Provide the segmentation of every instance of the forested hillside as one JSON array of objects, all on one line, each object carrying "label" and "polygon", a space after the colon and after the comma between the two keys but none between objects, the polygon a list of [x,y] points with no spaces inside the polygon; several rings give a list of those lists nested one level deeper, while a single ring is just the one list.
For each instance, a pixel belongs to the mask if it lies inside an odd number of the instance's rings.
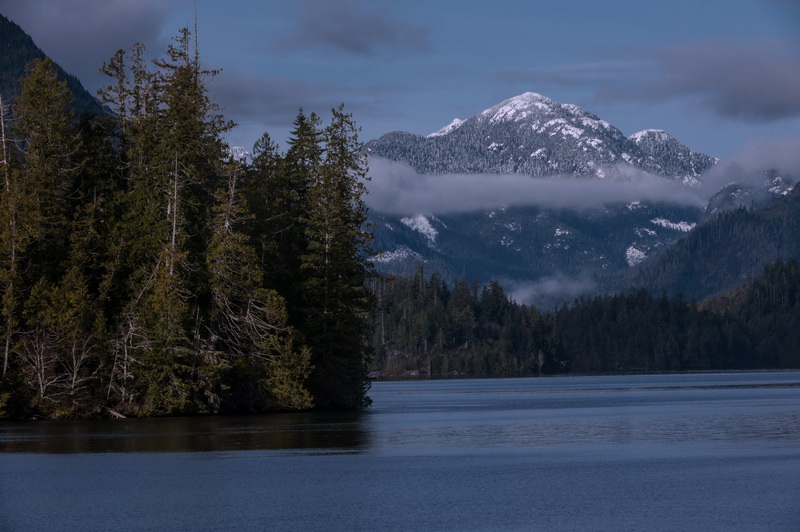
[{"label": "forested hillside", "polygon": [[698,299],[703,299],[724,293],[759,275],[766,264],[779,260],[800,259],[800,187],[795,186],[790,193],[775,200],[762,209],[739,208],[718,214],[667,249],[659,255],[620,276],[607,286],[620,290],[627,286],[647,289],[654,293],[665,291],[670,295],[687,294]]},{"label": "forested hillside", "polygon": [[727,296],[699,305],[680,296],[653,296],[641,289],[618,295],[581,299],[545,315],[531,307],[510,302],[497,281],[481,289],[462,280],[450,288],[435,275],[426,280],[421,269],[413,278],[381,281],[374,287],[379,309],[373,341],[377,354],[373,367],[376,376],[409,375],[519,375],[570,372],[621,372],[800,367],[800,262],[793,260],[768,265],[757,279]]},{"label": "forested hillside", "polygon": [[327,126],[314,114],[299,113],[285,154],[265,135],[259,140],[252,164],[232,158],[221,136],[231,127],[206,94],[206,82],[216,73],[202,68],[190,32],[184,28],[160,59],[150,64],[143,44],[118,52],[101,68],[110,81],[100,95],[115,117],[75,118],[70,90],[49,58],[28,63],[19,98],[9,113],[3,112],[3,187],[0,196],[0,354],[0,412],[7,417],[126,416],[201,414],[323,408],[353,408],[367,405],[367,336],[371,299],[365,287],[369,234],[363,231],[367,210],[362,200],[365,165],[352,116],[334,108]]}]

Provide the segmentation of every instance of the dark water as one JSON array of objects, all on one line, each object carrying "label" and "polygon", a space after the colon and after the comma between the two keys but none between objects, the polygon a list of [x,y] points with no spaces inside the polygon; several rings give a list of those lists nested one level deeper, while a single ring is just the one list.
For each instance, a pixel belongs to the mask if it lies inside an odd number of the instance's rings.
[{"label": "dark water", "polygon": [[800,372],[382,382],[373,385],[374,408],[362,413],[0,424],[0,530],[560,530],[800,530]]}]

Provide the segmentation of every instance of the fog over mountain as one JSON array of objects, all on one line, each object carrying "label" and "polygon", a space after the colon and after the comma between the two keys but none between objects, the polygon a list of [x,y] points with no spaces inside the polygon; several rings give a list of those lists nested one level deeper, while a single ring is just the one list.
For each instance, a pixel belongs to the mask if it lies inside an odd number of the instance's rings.
[{"label": "fog over mountain", "polygon": [[707,201],[702,198],[698,188],[643,172],[627,165],[619,165],[608,168],[605,179],[592,179],[571,175],[560,175],[537,178],[519,174],[420,174],[408,164],[380,158],[370,158],[371,181],[366,201],[371,208],[386,214],[400,215],[431,214],[437,215],[491,210],[503,207],[535,207],[557,209],[584,210],[609,205],[642,201],[699,207],[704,207]]},{"label": "fog over mountain", "polygon": [[764,173],[771,170],[796,175],[800,172],[800,137],[777,139],[754,139],[739,148],[729,157],[722,160],[703,174],[700,187],[703,197],[711,197],[723,187],[732,183],[745,183],[758,185],[763,182]]},{"label": "fog over mountain", "polygon": [[383,213],[396,215],[445,214],[495,209],[504,206],[532,206],[544,208],[582,210],[621,203],[641,201],[700,207],[705,207],[710,199],[724,187],[733,183],[761,185],[765,171],[772,170],[790,171],[800,168],[800,138],[776,140],[757,139],[743,146],[730,157],[722,160],[698,176],[696,181],[688,183],[663,178],[637,169],[627,164],[618,164],[606,168],[603,179],[591,179],[570,174],[534,178],[520,174],[457,174],[420,174],[410,164],[371,156],[369,194],[366,199],[370,207]]}]

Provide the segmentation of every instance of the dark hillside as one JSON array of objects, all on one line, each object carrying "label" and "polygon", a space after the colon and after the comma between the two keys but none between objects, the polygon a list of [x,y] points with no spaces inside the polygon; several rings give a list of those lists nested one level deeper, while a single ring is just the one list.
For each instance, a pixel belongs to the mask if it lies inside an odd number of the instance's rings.
[{"label": "dark hillside", "polygon": [[759,275],[766,264],[781,260],[800,258],[800,187],[795,187],[792,192],[760,210],[741,208],[722,213],[696,229],[659,255],[607,283],[612,290],[620,290],[627,286],[646,289],[655,295],[664,292],[670,295],[682,294],[687,297],[702,299],[725,293]]},{"label": "dark hillside", "polygon": [[[46,55],[34,42],[17,24],[0,14],[0,95],[5,106],[11,103],[20,95],[20,79],[24,74],[25,65],[30,61],[37,58],[44,59]],[[61,67],[56,66],[59,78],[66,80],[67,86],[73,94],[75,111],[79,114],[86,112],[96,115],[105,114],[98,100],[87,91],[76,77],[65,72]]]}]

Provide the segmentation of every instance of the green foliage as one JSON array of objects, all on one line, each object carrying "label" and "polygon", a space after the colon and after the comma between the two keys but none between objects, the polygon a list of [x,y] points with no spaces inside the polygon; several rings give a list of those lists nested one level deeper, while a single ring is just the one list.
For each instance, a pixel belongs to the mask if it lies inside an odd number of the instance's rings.
[{"label": "green foliage", "polygon": [[[332,120],[322,133],[324,148],[318,171],[314,172],[307,193],[307,205],[301,218],[306,244],[300,258],[301,286],[303,291],[302,320],[298,328],[306,344],[310,347],[314,367],[310,381],[312,392],[321,406],[355,408],[367,405],[369,346],[364,342],[370,326],[371,300],[364,281],[372,273],[366,257],[370,250],[370,235],[364,229],[367,220],[366,207],[361,197],[365,193],[366,161],[352,116],[340,108],[332,110]],[[316,160],[315,150],[307,150],[306,160]]]},{"label": "green foliage", "polygon": [[313,368],[311,364],[311,353],[308,347],[304,347],[295,351],[289,346],[269,360],[267,386],[275,398],[277,408],[284,410],[300,410],[313,408],[314,399],[310,392],[305,388],[304,384]]},{"label": "green foliage", "polygon": [[117,415],[151,416],[295,410],[367,406],[367,330],[371,308],[366,286],[369,234],[363,230],[367,211],[361,199],[366,171],[351,116],[334,109],[331,125],[323,129],[316,115],[299,115],[288,152],[282,155],[266,134],[259,143],[252,163],[230,160],[222,136],[230,127],[206,93],[206,80],[216,72],[202,69],[189,30],[183,29],[162,58],[149,64],[142,44],[117,53],[101,68],[111,81],[99,94],[116,118],[72,115],[69,92],[49,58],[30,63],[14,113],[15,128],[7,132],[5,105],[3,109],[3,186],[0,190],[0,288],[3,367],[0,382],[0,412],[7,417],[63,417]]}]

